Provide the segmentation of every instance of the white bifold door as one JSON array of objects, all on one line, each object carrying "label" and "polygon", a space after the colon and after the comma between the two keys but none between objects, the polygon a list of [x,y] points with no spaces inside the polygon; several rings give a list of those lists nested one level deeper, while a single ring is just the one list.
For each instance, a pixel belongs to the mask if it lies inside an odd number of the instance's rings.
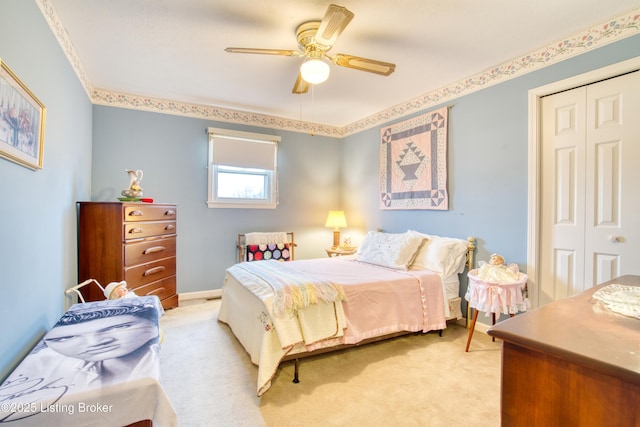
[{"label": "white bifold door", "polygon": [[544,97],[541,103],[541,142],[540,241],[540,269],[538,299],[541,305],[579,293],[597,284],[625,274],[640,274],[640,70],[625,75]]}]

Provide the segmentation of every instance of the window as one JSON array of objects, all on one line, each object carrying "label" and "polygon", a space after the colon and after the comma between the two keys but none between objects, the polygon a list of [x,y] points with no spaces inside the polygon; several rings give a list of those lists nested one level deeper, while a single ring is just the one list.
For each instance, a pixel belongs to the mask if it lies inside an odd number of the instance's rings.
[{"label": "window", "polygon": [[281,138],[276,136],[212,128],[208,128],[209,140],[209,177],[208,206],[212,208],[275,208],[277,204],[277,145]]}]

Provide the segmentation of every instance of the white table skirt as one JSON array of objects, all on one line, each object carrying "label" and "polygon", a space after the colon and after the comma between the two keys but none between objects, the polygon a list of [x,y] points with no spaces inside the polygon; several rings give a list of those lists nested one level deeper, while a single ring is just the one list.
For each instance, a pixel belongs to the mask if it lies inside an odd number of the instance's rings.
[{"label": "white table skirt", "polygon": [[485,317],[491,313],[498,314],[515,314],[521,311],[526,311],[530,304],[525,291],[528,278],[526,274],[519,272],[517,281],[509,283],[501,283],[489,282],[482,280],[477,277],[478,269],[473,269],[468,274],[469,279],[467,291],[465,297],[471,307],[477,310],[485,312]]}]

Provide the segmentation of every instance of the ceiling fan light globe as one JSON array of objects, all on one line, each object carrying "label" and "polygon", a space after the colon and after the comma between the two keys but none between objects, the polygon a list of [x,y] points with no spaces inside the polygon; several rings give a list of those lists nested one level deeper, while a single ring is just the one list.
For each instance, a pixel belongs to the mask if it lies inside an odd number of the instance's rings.
[{"label": "ceiling fan light globe", "polygon": [[327,80],[330,73],[330,69],[329,65],[325,62],[319,59],[309,59],[302,64],[300,68],[300,72],[303,79],[307,82],[311,84],[318,84],[323,82]]}]

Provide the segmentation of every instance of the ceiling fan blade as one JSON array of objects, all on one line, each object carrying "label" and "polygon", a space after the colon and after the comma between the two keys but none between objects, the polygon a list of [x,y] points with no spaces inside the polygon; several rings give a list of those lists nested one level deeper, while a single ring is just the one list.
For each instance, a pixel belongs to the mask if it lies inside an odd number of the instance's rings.
[{"label": "ceiling fan blade", "polygon": [[296,81],[292,90],[292,93],[296,94],[300,94],[307,93],[309,89],[310,85],[310,84],[303,79],[300,73],[298,73],[298,76]]},{"label": "ceiling fan blade", "polygon": [[287,56],[301,56],[305,54],[297,50],[291,50],[271,49],[249,48],[242,48],[230,47],[225,49],[226,52],[235,53],[260,54],[274,55]]},{"label": "ceiling fan blade", "polygon": [[338,37],[353,18],[354,14],[346,8],[332,4],[328,8],[319,26],[314,38],[317,43],[328,49],[334,44]]},{"label": "ceiling fan blade", "polygon": [[331,57],[332,62],[337,65],[387,76],[394,72],[396,65],[391,63],[349,55],[343,54],[337,54]]}]

